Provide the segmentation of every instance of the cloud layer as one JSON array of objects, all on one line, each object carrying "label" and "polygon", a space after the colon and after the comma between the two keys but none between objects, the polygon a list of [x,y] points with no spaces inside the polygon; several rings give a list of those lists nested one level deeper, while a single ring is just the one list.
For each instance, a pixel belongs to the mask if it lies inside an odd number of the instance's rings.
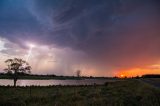
[{"label": "cloud layer", "polygon": [[[62,49],[61,53],[62,52],[66,52],[64,48],[68,48],[75,53],[77,58],[65,58],[65,64],[69,61],[74,61],[77,65],[82,63],[84,67],[89,67],[88,70],[93,70],[97,73],[102,73],[100,74],[114,72],[113,70],[125,69],[135,67],[143,67],[149,65],[154,64],[158,62],[160,58],[160,35],[159,37],[160,31],[159,32],[160,22],[160,7],[159,9],[160,2],[157,0],[60,0],[13,0],[1,0],[0,5],[0,36],[5,38],[12,42],[19,44],[22,48],[26,49],[25,42],[35,42],[41,45],[47,45],[48,47]],[[83,57],[83,61],[78,62],[80,56],[81,60]],[[67,66],[74,67],[73,63]],[[76,52],[82,52],[85,56]],[[57,58],[60,58],[67,55],[62,56]]]}]

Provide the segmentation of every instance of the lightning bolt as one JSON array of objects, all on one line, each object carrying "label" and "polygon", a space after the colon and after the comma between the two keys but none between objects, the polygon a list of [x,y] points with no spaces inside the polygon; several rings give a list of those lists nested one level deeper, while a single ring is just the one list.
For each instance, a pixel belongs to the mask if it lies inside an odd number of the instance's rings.
[{"label": "lightning bolt", "polygon": [[28,50],[28,54],[26,58],[26,61],[28,61],[30,56],[32,55],[32,51],[33,47],[30,47],[29,52]]}]

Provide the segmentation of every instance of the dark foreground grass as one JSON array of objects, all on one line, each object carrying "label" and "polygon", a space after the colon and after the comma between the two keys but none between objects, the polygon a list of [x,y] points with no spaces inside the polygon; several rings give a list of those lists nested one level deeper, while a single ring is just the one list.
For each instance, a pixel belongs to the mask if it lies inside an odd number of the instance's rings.
[{"label": "dark foreground grass", "polygon": [[82,86],[76,87],[72,86],[72,87],[67,86],[61,87],[63,86],[45,87],[30,87],[18,87],[15,88],[11,87],[0,87],[0,106],[160,106],[160,90],[142,82],[141,81],[132,79],[132,80],[121,81],[109,83],[103,86]]}]

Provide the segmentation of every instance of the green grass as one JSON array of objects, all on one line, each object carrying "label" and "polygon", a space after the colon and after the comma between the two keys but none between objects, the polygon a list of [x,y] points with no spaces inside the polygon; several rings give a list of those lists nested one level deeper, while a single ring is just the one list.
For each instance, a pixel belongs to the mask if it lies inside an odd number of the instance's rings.
[{"label": "green grass", "polygon": [[141,81],[133,79],[128,80],[114,82],[111,82],[105,85],[101,86],[62,86],[42,87],[31,87],[31,91],[29,87],[15,87],[17,88],[11,87],[0,87],[0,106],[160,106],[160,89],[154,87]]}]

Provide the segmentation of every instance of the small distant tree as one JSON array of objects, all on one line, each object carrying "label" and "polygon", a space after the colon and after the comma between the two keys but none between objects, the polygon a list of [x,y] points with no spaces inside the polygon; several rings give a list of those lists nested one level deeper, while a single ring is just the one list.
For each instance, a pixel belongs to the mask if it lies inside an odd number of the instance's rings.
[{"label": "small distant tree", "polygon": [[80,77],[81,75],[81,70],[77,70],[76,73],[77,77]]},{"label": "small distant tree", "polygon": [[8,68],[4,69],[7,73],[11,73],[12,75],[12,77],[14,81],[14,88],[16,85],[16,83],[18,79],[18,75],[21,73],[27,73],[25,74],[30,73],[31,67],[32,66],[28,66],[30,65],[25,61],[21,59],[17,58],[13,58],[15,59],[8,59],[4,62],[7,64],[7,67]]}]

